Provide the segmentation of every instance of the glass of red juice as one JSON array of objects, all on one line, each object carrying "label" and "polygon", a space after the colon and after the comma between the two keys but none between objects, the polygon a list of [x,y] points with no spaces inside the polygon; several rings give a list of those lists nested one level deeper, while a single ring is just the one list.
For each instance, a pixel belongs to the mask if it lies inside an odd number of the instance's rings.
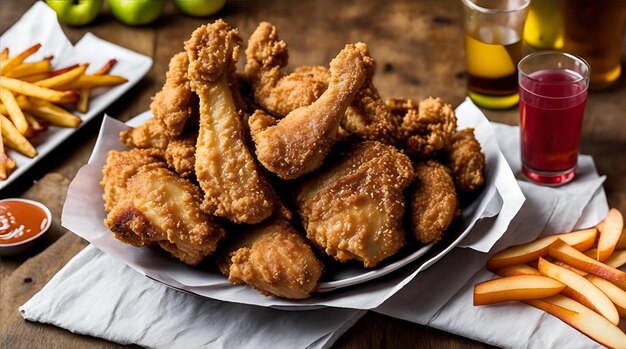
[{"label": "glass of red juice", "polygon": [[518,65],[518,75],[520,100],[519,104],[520,122],[522,171],[529,179],[538,184],[556,186],[567,183],[574,178],[576,168],[580,136],[589,83],[590,66],[582,59],[567,53],[548,51],[543,51],[530,54],[522,59]]}]

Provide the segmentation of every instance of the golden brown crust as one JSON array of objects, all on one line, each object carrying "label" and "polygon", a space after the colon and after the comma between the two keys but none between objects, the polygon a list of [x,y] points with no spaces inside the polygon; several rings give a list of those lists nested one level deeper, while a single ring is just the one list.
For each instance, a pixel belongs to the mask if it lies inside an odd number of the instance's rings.
[{"label": "golden brown crust", "polygon": [[150,119],[140,126],[128,129],[120,132],[119,138],[122,143],[129,147],[144,149],[153,148],[164,150],[167,146],[171,139],[171,137],[167,134],[165,129],[159,120],[154,119]]},{"label": "golden brown crust", "polygon": [[328,79],[322,80],[317,78],[308,72],[297,72],[287,75],[281,69],[287,65],[288,59],[287,44],[278,38],[277,30],[273,25],[267,22],[261,22],[249,39],[246,51],[246,58],[245,75],[253,88],[254,100],[259,106],[267,112],[278,117],[283,117],[298,108],[310,105],[319,98],[326,89]]},{"label": "golden brown crust", "polygon": [[434,160],[427,161],[418,163],[415,167],[415,180],[410,198],[410,210],[409,214],[413,233],[418,240],[424,243],[438,242],[449,225],[458,213],[458,201],[453,182],[448,169],[442,164]]},{"label": "golden brown crust", "polygon": [[195,157],[197,137],[198,137],[197,133],[191,133],[183,138],[170,141],[164,153],[168,166],[181,176],[183,178],[191,178],[195,177]]},{"label": "golden brown crust", "polygon": [[126,186],[127,180],[138,172],[142,166],[161,167],[165,167],[162,151],[155,149],[133,149],[129,151],[109,151],[106,162],[102,170],[103,178],[100,183],[103,188],[103,197],[105,204],[104,206],[106,211],[111,211],[116,204],[125,200],[128,196]]},{"label": "golden brown crust", "polygon": [[400,146],[404,148],[407,154],[411,157],[416,159],[433,156],[438,151],[442,149],[448,145],[451,137],[456,129],[456,116],[453,109],[449,104],[445,104],[440,98],[434,98],[430,97],[417,104],[409,99],[391,99],[387,100],[387,105],[396,118],[396,123],[400,124],[399,128]]},{"label": "golden brown crust", "polygon": [[249,119],[250,130],[256,149],[257,158],[266,169],[284,179],[295,179],[318,168],[321,164],[335,142],[340,122],[346,109],[363,83],[369,70],[373,68],[373,62],[368,53],[366,45],[361,43],[347,45],[331,63],[330,68],[331,77],[328,88],[313,104],[294,110],[283,119],[275,122],[272,117],[261,111],[257,111]]},{"label": "golden brown crust", "polygon": [[170,137],[176,137],[182,134],[186,126],[194,121],[197,121],[198,111],[198,102],[197,97],[191,89],[187,75],[188,63],[188,58],[186,52],[180,52],[172,57],[169,63],[169,69],[166,74],[166,80],[162,90],[155,95],[150,105],[150,108],[155,118],[162,124],[165,131]]},{"label": "golden brown crust", "polygon": [[109,213],[105,222],[116,238],[136,246],[158,244],[186,264],[195,265],[215,251],[219,240],[224,236],[224,231],[211,217],[203,212],[200,207],[201,194],[198,188],[190,182],[177,176],[165,168],[152,168],[144,167],[127,181],[128,198],[120,203]]},{"label": "golden brown crust", "polygon": [[413,179],[412,163],[409,158],[392,147],[375,141],[366,141],[355,145],[334,165],[315,174],[304,182],[297,195],[297,204],[308,238],[321,248],[329,255],[340,261],[355,259],[363,262],[365,267],[373,267],[381,261],[397,252],[403,246],[405,233],[402,227],[402,219],[404,211],[404,190]]},{"label": "golden brown crust", "polygon": [[466,193],[475,191],[484,184],[485,157],[481,150],[481,146],[474,136],[474,129],[468,128],[457,132],[452,136],[449,148],[447,150],[447,163],[451,170],[456,189],[461,192]]},{"label": "golden brown crust", "polygon": [[208,213],[224,217],[236,223],[257,223],[270,216],[273,210],[272,198],[274,194],[268,182],[262,177],[252,156],[245,144],[244,131],[230,88],[235,69],[240,40],[236,31],[220,19],[211,24],[202,26],[195,30],[189,40],[185,42],[185,48],[190,59],[189,74],[192,89],[197,93],[200,101],[200,127],[195,156],[195,168],[196,176],[204,192],[203,208]]},{"label": "golden brown crust", "polygon": [[235,284],[239,285],[245,283],[258,290],[265,295],[272,295],[292,299],[301,299],[308,298],[311,292],[316,291],[322,271],[322,265],[317,259],[308,243],[288,222],[281,219],[274,219],[269,222],[254,226],[242,234],[238,239],[228,246],[224,255],[218,262],[221,271]]}]

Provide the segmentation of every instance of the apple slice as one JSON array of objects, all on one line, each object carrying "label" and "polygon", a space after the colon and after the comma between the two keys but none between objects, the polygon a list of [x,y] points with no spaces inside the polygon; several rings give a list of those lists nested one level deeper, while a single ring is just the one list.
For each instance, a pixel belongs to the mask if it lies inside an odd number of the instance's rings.
[{"label": "apple slice", "polygon": [[626,348],[626,335],[619,328],[603,317],[579,303],[562,295],[557,295],[541,300],[529,300],[525,302],[554,316],[578,330],[592,339],[605,346],[612,348]]},{"label": "apple slice", "polygon": [[585,300],[583,301],[590,305],[600,314],[616,325],[619,323],[619,315],[616,308],[609,298],[599,289],[588,280],[581,276],[569,270],[551,263],[541,257],[539,260],[539,271],[544,275],[555,279],[566,285],[572,290],[567,293],[576,295],[577,298]]},{"label": "apple slice", "polygon": [[611,208],[608,213],[604,221],[601,225],[600,236],[598,240],[597,257],[595,258],[599,261],[603,261],[609,258],[615,249],[618,243],[624,227],[623,217],[620,211],[614,208]]},{"label": "apple slice", "polygon": [[590,257],[559,240],[558,240],[549,246],[549,255],[578,269],[613,281],[626,281],[626,273],[613,267],[611,267]]},{"label": "apple slice", "polygon": [[[608,259],[602,262],[607,265],[615,268],[619,268],[626,264],[626,250],[615,250]],[[591,249],[583,253],[591,258],[595,258],[597,254],[597,249]]]},{"label": "apple slice", "polygon": [[602,291],[614,304],[621,318],[626,317],[626,292],[617,286],[610,282],[597,276],[593,275],[589,275],[585,277]]},{"label": "apple slice", "polygon": [[525,275],[542,275],[537,269],[526,264],[518,264],[501,268],[495,271],[496,274],[504,277],[508,276]]},{"label": "apple slice", "polygon": [[564,284],[549,277],[534,275],[517,275],[508,277],[489,280],[475,285],[474,290],[474,305],[485,305],[503,302],[546,298],[558,294],[566,287]]},{"label": "apple slice", "polygon": [[555,261],[550,261],[553,263],[564,268],[574,272],[575,273],[582,276],[587,276],[589,273],[578,269],[569,265],[569,264],[563,262],[559,260],[553,260]]},{"label": "apple slice", "polygon": [[492,271],[508,266],[518,264],[522,264],[534,261],[540,257],[544,257],[548,255],[548,249],[551,244],[559,238],[580,251],[585,251],[594,245],[597,234],[597,230],[595,227],[562,234],[546,236],[524,244],[513,246],[499,252],[490,258],[487,264],[487,268]]},{"label": "apple slice", "polygon": [[619,240],[615,248],[619,250],[626,249],[626,229],[624,230],[623,230]]}]

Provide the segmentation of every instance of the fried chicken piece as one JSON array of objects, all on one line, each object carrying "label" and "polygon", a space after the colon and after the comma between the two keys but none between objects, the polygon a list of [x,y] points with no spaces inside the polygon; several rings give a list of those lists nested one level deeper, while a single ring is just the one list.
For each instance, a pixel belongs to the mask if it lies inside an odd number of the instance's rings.
[{"label": "fried chicken piece", "polygon": [[130,147],[144,149],[151,148],[162,149],[162,150],[166,149],[171,138],[159,120],[154,119],[150,119],[140,126],[128,129],[120,132],[119,138],[122,143]]},{"label": "fried chicken piece", "polygon": [[202,211],[200,207],[201,198],[200,189],[187,180],[180,178],[165,168],[148,168],[144,167],[127,181],[128,198],[116,205],[106,218],[105,223],[117,239],[134,246],[143,246],[157,244],[183,262],[190,265],[196,265],[205,257],[211,255],[216,249],[217,243],[224,235],[224,230],[215,222],[213,218]]},{"label": "fried chicken piece", "polygon": [[449,225],[459,213],[459,206],[455,189],[449,169],[442,164],[434,160],[418,163],[415,167],[415,179],[413,190],[410,195],[410,209],[409,214],[412,232],[418,240],[425,244],[438,242]]},{"label": "fried chicken piece", "polygon": [[208,213],[224,217],[236,223],[257,223],[270,216],[273,210],[272,198],[275,195],[268,183],[262,176],[252,156],[245,143],[243,126],[229,85],[233,82],[240,41],[237,31],[220,19],[211,24],[202,26],[195,30],[189,40],[185,42],[185,48],[189,57],[189,74],[191,89],[197,93],[200,101],[200,129],[196,147],[195,162],[196,176],[204,193],[203,209]]},{"label": "fried chicken piece", "polygon": [[246,51],[246,58],[245,75],[252,86],[255,102],[264,110],[278,117],[283,117],[298,108],[310,105],[319,98],[326,89],[328,80],[320,81],[314,77],[307,74],[295,73],[288,75],[281,70],[288,64],[288,53],[286,43],[278,38],[277,31],[273,25],[267,22],[261,22],[249,39]]},{"label": "fried chicken piece", "polygon": [[103,177],[100,183],[103,188],[103,198],[105,202],[104,208],[107,212],[111,211],[117,203],[125,200],[128,196],[126,185],[127,180],[138,172],[138,170],[144,166],[159,167],[165,167],[162,151],[155,149],[134,149],[127,151],[109,151],[106,162],[102,170]]},{"label": "fried chicken piece", "polygon": [[468,128],[457,132],[452,136],[449,148],[447,150],[447,164],[452,171],[452,176],[456,189],[460,192],[466,193],[475,191],[484,184],[485,157],[481,150],[481,146],[475,137],[473,128]]},{"label": "fried chicken piece", "polygon": [[369,70],[373,68],[373,62],[368,53],[366,45],[361,43],[347,45],[330,64],[330,71],[331,77],[328,88],[313,104],[294,110],[283,119],[278,121],[262,111],[258,110],[250,117],[249,122],[251,135],[256,147],[257,158],[266,169],[284,179],[294,179],[318,168],[322,163],[336,139],[340,123],[345,111],[364,81]]},{"label": "fried chicken piece", "polygon": [[169,69],[166,74],[166,80],[162,90],[157,93],[153,98],[150,107],[155,119],[159,120],[164,127],[165,131],[169,136],[174,137],[181,135],[188,124],[196,123],[198,115],[198,100],[196,95],[191,89],[187,73],[189,61],[186,52],[180,52],[172,57],[169,63]]},{"label": "fried chicken piece", "polygon": [[168,165],[172,169],[182,177],[185,178],[191,178],[195,176],[195,159],[196,145],[198,134],[196,133],[192,133],[182,138],[170,141],[165,151],[164,155]]},{"label": "fried chicken piece", "polygon": [[308,178],[299,189],[296,200],[300,215],[308,238],[321,248],[329,255],[342,262],[354,259],[361,261],[365,267],[373,267],[386,258],[394,254],[403,246],[405,234],[402,224],[404,209],[404,190],[413,180],[413,166],[409,158],[392,147],[375,141],[365,141],[354,145],[333,165]]},{"label": "fried chicken piece", "polygon": [[228,277],[230,281],[237,285],[246,284],[258,290],[266,296],[272,295],[292,299],[301,299],[308,298],[312,292],[317,289],[319,279],[322,273],[322,266],[316,257],[307,241],[286,221],[279,218],[251,227],[235,241],[226,248],[226,253],[217,261],[222,273]]},{"label": "fried chicken piece", "polygon": [[[456,129],[456,116],[453,109],[449,104],[445,104],[440,98],[434,98],[430,97],[420,102],[417,108],[413,100],[393,99],[387,100],[387,106],[397,119],[402,119],[400,123],[400,144],[411,158],[421,158],[431,156],[448,145],[451,137]],[[399,120],[394,121],[398,124]]]}]

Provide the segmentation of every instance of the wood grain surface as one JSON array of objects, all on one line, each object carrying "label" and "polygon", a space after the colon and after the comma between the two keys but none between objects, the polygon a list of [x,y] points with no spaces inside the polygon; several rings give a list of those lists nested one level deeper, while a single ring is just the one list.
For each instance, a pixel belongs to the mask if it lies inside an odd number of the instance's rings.
[{"label": "wood grain surface", "polygon": [[[370,0],[306,1],[230,1],[218,15],[239,29],[244,41],[262,19],[277,25],[280,37],[288,43],[290,51],[290,67],[306,64],[326,65],[347,42],[365,41],[378,64],[374,82],[384,97],[401,96],[418,99],[430,96],[439,96],[452,105],[458,105],[466,96],[466,78],[460,0],[420,0],[380,1]],[[0,259],[0,348],[68,348],[77,347],[116,348],[120,345],[95,338],[77,335],[53,326],[26,322],[19,316],[18,307],[39,290],[70,259],[86,245],[85,241],[60,227],[60,214],[70,180],[87,161],[96,139],[99,122],[95,119],[1,195],[32,198],[42,202],[52,209],[54,222],[52,228],[41,245],[26,255]],[[113,19],[105,3],[103,14],[92,24],[81,28],[63,27],[71,42],[76,42],[87,32],[152,57],[155,64],[142,81],[106,110],[107,114],[124,121],[147,109],[151,98],[162,86],[170,57],[182,49],[183,42],[197,26],[218,18],[198,19],[179,14],[169,0],[164,15],[155,24],[138,28],[128,27]],[[607,176],[605,186],[610,206],[626,211],[626,82],[623,76],[614,89],[590,94],[585,116],[580,152],[593,155],[599,172]],[[336,342],[336,348],[488,348],[488,345],[440,331],[370,312]],[[33,4],[34,0],[12,1],[0,1],[0,32],[6,31]],[[518,109],[484,112],[491,121],[518,124]]]}]

